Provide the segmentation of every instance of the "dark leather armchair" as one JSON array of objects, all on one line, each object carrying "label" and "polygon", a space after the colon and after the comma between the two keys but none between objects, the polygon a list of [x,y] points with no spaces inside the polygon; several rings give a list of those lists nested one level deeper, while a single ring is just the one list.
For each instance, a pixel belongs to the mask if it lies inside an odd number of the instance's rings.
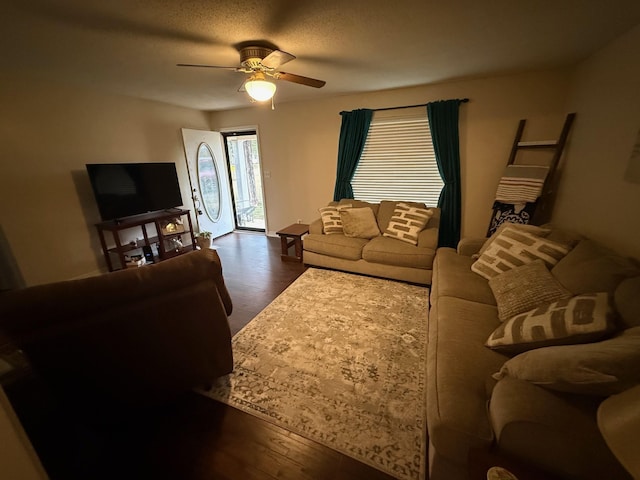
[{"label": "dark leather armchair", "polygon": [[231,372],[233,368],[231,337],[227,316],[232,312],[232,303],[224,283],[220,259],[215,251],[207,249],[190,253],[156,264],[111,273],[95,277],[36,286],[0,294],[0,333],[25,352],[36,374],[48,383],[55,394],[79,409],[95,414],[104,406],[144,407],[163,403],[195,387],[208,385],[217,377]]}]

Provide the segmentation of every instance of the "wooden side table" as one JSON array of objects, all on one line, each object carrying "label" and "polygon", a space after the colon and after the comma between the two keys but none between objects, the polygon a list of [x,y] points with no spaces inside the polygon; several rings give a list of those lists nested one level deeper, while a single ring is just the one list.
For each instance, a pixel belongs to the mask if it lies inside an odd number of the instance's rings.
[{"label": "wooden side table", "polygon": [[[280,237],[281,243],[281,260],[286,261],[302,262],[302,236],[309,232],[309,225],[300,223],[301,224],[293,224],[276,232],[276,234]],[[289,255],[289,248],[294,245],[295,252],[295,256]]]}]

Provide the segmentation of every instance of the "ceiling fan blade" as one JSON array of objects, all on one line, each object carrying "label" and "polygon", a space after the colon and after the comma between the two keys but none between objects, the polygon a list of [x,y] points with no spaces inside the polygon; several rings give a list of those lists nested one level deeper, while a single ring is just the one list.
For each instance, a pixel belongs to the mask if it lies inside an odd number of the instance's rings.
[{"label": "ceiling fan blade", "polygon": [[262,65],[268,68],[275,69],[284,64],[296,58],[295,56],[286,52],[278,50],[271,51],[271,53],[261,60]]},{"label": "ceiling fan blade", "polygon": [[207,68],[228,69],[237,71],[241,71],[239,67],[225,66],[208,65],[198,64],[176,64],[176,66],[183,67],[196,67]]},{"label": "ceiling fan blade", "polygon": [[324,81],[315,79],[294,74],[283,72],[278,72],[273,76],[279,80],[283,80],[303,85],[319,88],[323,87],[327,83]]}]

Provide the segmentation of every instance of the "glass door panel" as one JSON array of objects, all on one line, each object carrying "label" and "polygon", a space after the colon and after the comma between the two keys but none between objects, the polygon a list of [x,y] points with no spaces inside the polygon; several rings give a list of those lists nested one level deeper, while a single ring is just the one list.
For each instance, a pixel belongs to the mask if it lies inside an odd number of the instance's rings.
[{"label": "glass door panel", "polygon": [[197,170],[200,189],[202,197],[202,203],[206,213],[211,221],[215,222],[219,219],[221,210],[220,207],[220,198],[219,177],[218,173],[211,150],[208,144],[203,143],[199,146],[197,160]]},{"label": "glass door panel", "polygon": [[241,229],[264,231],[266,227],[262,183],[261,169],[256,132],[236,132],[223,134],[227,151],[236,224],[236,228]]}]

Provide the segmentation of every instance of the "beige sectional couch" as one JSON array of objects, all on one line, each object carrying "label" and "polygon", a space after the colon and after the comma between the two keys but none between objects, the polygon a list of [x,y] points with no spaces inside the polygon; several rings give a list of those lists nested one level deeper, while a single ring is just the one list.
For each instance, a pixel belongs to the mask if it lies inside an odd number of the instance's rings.
[{"label": "beige sectional couch", "polygon": [[[310,232],[303,240],[303,260],[305,264],[421,284],[431,284],[432,268],[437,246],[440,212],[439,208],[430,208],[432,215],[425,227],[418,235],[417,245],[412,244],[382,235],[386,230],[399,202],[393,201],[383,201],[378,204],[344,199],[339,202],[330,202],[330,206],[341,206],[350,205],[354,208],[368,207],[372,209],[380,234],[370,238],[349,237],[342,233],[327,234],[324,230],[322,218],[315,220],[310,226]],[[410,205],[425,208],[424,204],[405,202]]]},{"label": "beige sectional couch", "polygon": [[[597,375],[583,365],[571,372],[572,365],[585,356],[588,362],[600,357],[605,346],[613,345],[613,352],[620,352],[619,341],[632,339],[636,353],[640,349],[640,270],[634,260],[625,258],[587,239],[572,238],[553,228],[547,237],[571,248],[549,272],[572,295],[601,291],[608,292],[616,311],[616,331],[608,332],[602,339],[577,345],[543,346],[520,354],[496,351],[485,346],[485,342],[500,325],[496,298],[488,280],[471,270],[476,258],[472,257],[487,239],[461,241],[457,251],[450,248],[439,248],[434,262],[429,323],[427,407],[427,421],[430,444],[430,475],[432,480],[468,479],[467,457],[471,448],[492,448],[563,478],[598,479],[626,479],[630,477],[614,457],[601,435],[596,422],[597,408],[606,395],[640,382],[640,357],[636,354],[633,364],[611,367],[608,376],[601,372]],[[588,370],[591,377],[573,382],[572,375],[580,375]],[[614,375],[621,367],[631,378]]]}]

